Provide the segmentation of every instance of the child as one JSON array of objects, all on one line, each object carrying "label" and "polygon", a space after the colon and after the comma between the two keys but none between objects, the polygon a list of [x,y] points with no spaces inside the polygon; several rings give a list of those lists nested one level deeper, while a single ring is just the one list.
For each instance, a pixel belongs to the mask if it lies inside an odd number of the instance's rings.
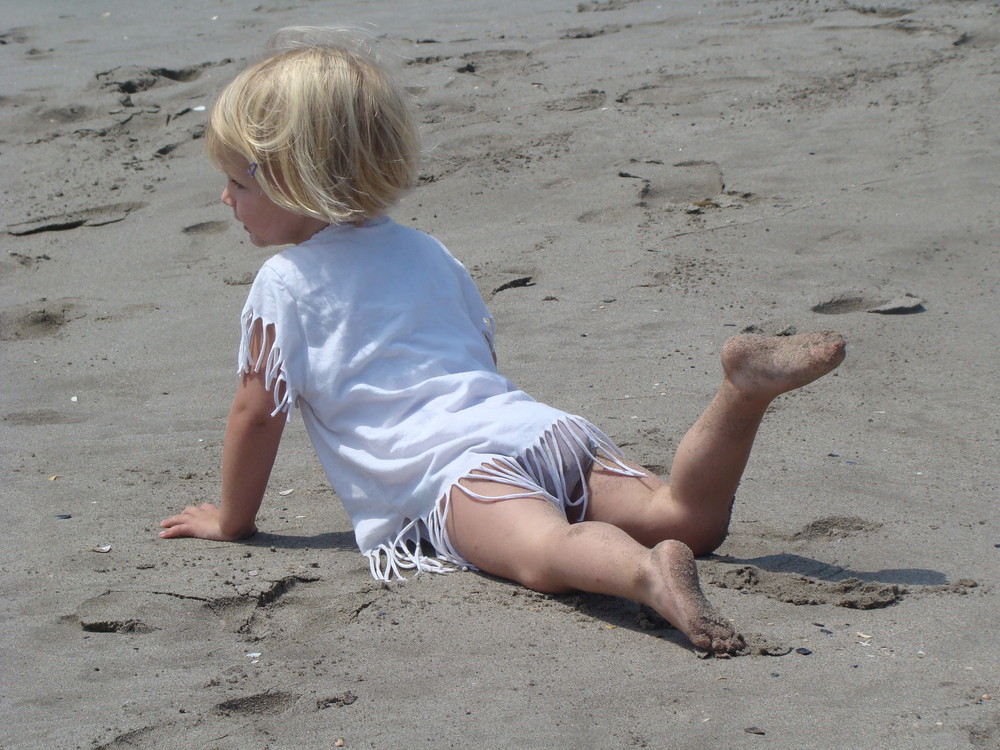
[{"label": "child", "polygon": [[748,335],[733,337],[722,348],[723,381],[718,393],[679,445],[668,485],[625,458],[611,440],[587,421],[534,401],[496,371],[492,319],[466,270],[435,239],[388,219],[386,211],[414,182],[418,152],[415,128],[401,92],[368,53],[312,30],[307,41],[280,50],[238,75],[214,104],[206,136],[207,153],[229,178],[221,197],[257,246],[294,244],[265,263],[251,288],[242,317],[238,387],[225,432],[220,506],[203,503],[164,520],[160,536],[236,540],[250,537],[285,423],[297,405],[323,467],[352,520],[358,543],[377,579],[468,565],[549,593],[579,590],[624,596],[651,606],[704,650],[735,653],[746,643],[711,606],[700,590],[693,556],[717,549],[726,535],[733,498],[763,414],[771,400],[834,369],[844,357],[845,341],[834,332],[777,338]]}]

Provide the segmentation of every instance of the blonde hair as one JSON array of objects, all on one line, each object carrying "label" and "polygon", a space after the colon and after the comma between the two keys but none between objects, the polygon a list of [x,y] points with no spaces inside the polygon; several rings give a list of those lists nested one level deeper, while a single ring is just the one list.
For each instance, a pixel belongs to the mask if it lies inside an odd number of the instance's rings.
[{"label": "blonde hair", "polygon": [[242,72],[224,89],[211,110],[205,144],[210,159],[218,166],[235,153],[257,166],[252,175],[272,201],[287,210],[337,224],[358,222],[384,214],[415,182],[419,152],[416,128],[403,94],[364,41],[324,29],[301,27],[280,30],[270,41],[271,54]]}]

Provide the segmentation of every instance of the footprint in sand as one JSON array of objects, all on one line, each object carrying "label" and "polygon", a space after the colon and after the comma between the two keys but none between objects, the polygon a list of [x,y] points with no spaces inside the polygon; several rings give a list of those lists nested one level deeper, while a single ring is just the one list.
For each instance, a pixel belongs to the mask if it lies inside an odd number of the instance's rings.
[{"label": "footprint in sand", "polygon": [[719,164],[709,161],[686,161],[668,165],[658,161],[632,162],[620,176],[640,179],[643,185],[639,192],[639,198],[642,204],[656,207],[674,204],[689,204],[709,201],[724,192],[725,186],[723,174]]},{"label": "footprint in sand", "polygon": [[707,581],[721,588],[731,588],[750,593],[758,593],[779,601],[795,605],[829,605],[853,609],[875,609],[893,605],[906,596],[913,595],[945,594],[968,595],[978,590],[980,586],[976,581],[964,578],[948,584],[907,587],[896,584],[868,582],[852,577],[836,581],[828,581],[795,574],[770,572],[748,564],[721,573],[709,574]]},{"label": "footprint in sand", "polygon": [[596,89],[592,89],[575,96],[550,102],[543,105],[545,109],[552,111],[563,111],[567,112],[592,110],[603,106],[606,100],[606,96],[605,92]]},{"label": "footprint in sand", "polygon": [[424,56],[419,56],[407,59],[405,63],[407,66],[426,65],[431,65],[443,62],[451,58],[447,55],[426,55]]},{"label": "footprint in sand", "polygon": [[586,211],[578,216],[576,220],[582,223],[605,224],[623,223],[635,220],[636,210],[631,206],[608,206]]},{"label": "footprint in sand", "polygon": [[888,7],[883,5],[879,7],[867,5],[863,6],[847,3],[846,6],[848,10],[864,15],[873,15],[879,18],[896,18],[913,13],[912,9],[897,7]]},{"label": "footprint in sand", "polygon": [[0,264],[0,274],[6,276],[18,267],[31,269],[35,268],[44,262],[52,260],[51,256],[43,253],[36,255],[29,255],[15,251],[9,249],[8,257],[11,263],[4,263]]},{"label": "footprint in sand", "polygon": [[608,25],[596,28],[584,27],[579,27],[568,29],[561,35],[560,39],[588,39],[607,34],[617,33],[621,31],[623,27],[616,25]]},{"label": "footprint in sand", "polygon": [[628,5],[640,0],[593,0],[595,1],[577,3],[577,13],[590,12],[611,11],[624,9]]},{"label": "footprint in sand", "polygon": [[206,221],[187,226],[182,229],[182,232],[186,234],[203,235],[211,235],[225,232],[232,223],[227,221]]},{"label": "footprint in sand", "polygon": [[85,632],[144,634],[163,629],[176,629],[179,622],[203,620],[207,611],[228,623],[233,631],[244,635],[253,633],[260,627],[255,621],[255,614],[260,610],[268,608],[297,585],[317,581],[318,577],[298,574],[271,581],[261,581],[262,587],[248,589],[241,594],[213,598],[179,594],[171,592],[110,591],[82,602],[77,608],[76,619]]},{"label": "footprint in sand", "polygon": [[26,29],[20,28],[14,28],[0,34],[0,45],[5,45],[11,43],[23,44],[30,40]]},{"label": "footprint in sand", "polygon": [[522,50],[514,49],[500,49],[471,52],[463,54],[460,59],[462,62],[456,71],[464,73],[473,73],[480,76],[493,77],[503,73],[522,73],[533,67],[530,53]]},{"label": "footprint in sand", "polygon": [[810,311],[820,314],[829,315],[835,315],[859,312],[866,312],[887,315],[899,315],[919,313],[925,311],[924,301],[920,298],[908,293],[895,297],[889,298],[868,294],[847,293],[832,298],[813,306]]},{"label": "footprint in sand", "polygon": [[828,538],[843,538],[857,534],[872,532],[881,528],[883,524],[879,522],[869,521],[855,516],[830,516],[813,521],[808,524],[800,531],[792,535],[792,539],[801,539],[810,540]]},{"label": "footprint in sand", "polygon": [[720,206],[713,199],[724,192],[725,184],[722,171],[717,163],[709,161],[686,161],[669,165],[657,160],[633,161],[619,171],[617,176],[637,185],[634,201],[626,205],[607,205],[580,214],[576,220],[585,223],[604,223],[625,220],[634,213],[636,207],[647,210],[670,210],[680,207]]},{"label": "footprint in sand", "polygon": [[751,324],[741,329],[740,333],[750,333],[771,336],[793,336],[798,333],[798,329],[794,324],[790,324],[786,322],[774,320],[765,320],[758,323]]},{"label": "footprint in sand", "polygon": [[124,202],[90,208],[63,214],[48,216],[8,225],[7,232],[15,236],[23,236],[50,231],[65,231],[83,226],[96,227],[118,222],[124,220],[129,214],[146,206],[144,202]]},{"label": "footprint in sand", "polygon": [[710,577],[709,582],[721,588],[730,588],[753,593],[759,593],[782,602],[797,605],[815,605],[824,604],[854,609],[871,609],[885,607],[895,603],[906,593],[906,589],[895,584],[882,584],[862,581],[856,578],[847,578],[841,581],[831,582],[794,574],[768,572],[751,565],[744,565]]},{"label": "footprint in sand", "polygon": [[290,692],[275,691],[273,692],[265,692],[226,700],[215,705],[215,710],[222,715],[239,714],[257,715],[264,714],[275,714],[280,713],[289,708],[298,700],[300,696]]},{"label": "footprint in sand", "polygon": [[726,91],[747,91],[767,84],[768,78],[751,76],[730,76],[712,78],[712,86],[707,86],[703,75],[679,74],[661,75],[655,82],[649,82],[626,91],[616,98],[617,103],[635,107],[646,107],[663,108],[694,104],[710,98],[720,98]]},{"label": "footprint in sand", "polygon": [[78,606],[76,616],[83,631],[97,633],[146,634],[159,630],[158,626],[151,624],[162,618],[166,612],[176,607],[183,606],[193,610],[200,608],[201,604],[187,600],[173,600],[164,595],[135,592],[107,592],[101,595],[86,600]]},{"label": "footprint in sand", "polygon": [[73,103],[56,107],[45,108],[35,112],[33,116],[36,122],[40,120],[49,124],[70,124],[88,120],[104,113],[82,104]]},{"label": "footprint in sand", "polygon": [[[944,576],[933,571],[881,571],[876,574],[859,573],[796,555],[778,555],[765,567],[746,564],[730,567],[721,560],[705,560],[706,581],[722,588],[729,588],[749,593],[758,593],[779,601],[796,605],[810,605],[823,604],[853,609],[871,609],[891,606],[906,596],[917,594],[952,594],[967,595],[979,588],[978,583],[969,579],[959,579],[952,583],[902,585],[861,578],[885,578],[891,573],[905,572],[911,580],[914,573],[921,572],[923,578],[943,580]],[[812,542],[867,534],[879,530],[883,524],[853,516],[828,516],[811,522],[798,532],[786,537],[791,542],[800,541]],[[811,575],[774,570],[779,558],[784,560],[779,567],[810,571]]]},{"label": "footprint in sand", "polygon": [[36,302],[16,306],[0,312],[0,341],[6,341],[41,338],[56,334],[66,323],[82,314],[73,314],[78,307],[74,302],[67,299],[43,300]]},{"label": "footprint in sand", "polygon": [[714,286],[717,280],[729,276],[730,267],[712,258],[693,257],[676,254],[663,255],[663,261],[667,267],[652,274],[652,281],[640,285],[649,288],[666,287],[685,294],[701,292]]},{"label": "footprint in sand", "polygon": [[33,411],[8,413],[3,417],[3,421],[14,426],[33,426],[78,423],[85,420],[81,417],[75,415],[50,409],[41,409]]},{"label": "footprint in sand", "polygon": [[705,97],[705,92],[690,88],[652,84],[647,84],[637,88],[629,90],[617,97],[616,102],[635,106],[650,106],[659,107],[674,106],[693,103]]},{"label": "footprint in sand", "polygon": [[96,77],[104,86],[116,89],[122,94],[132,94],[144,91],[154,87],[164,79],[170,82],[189,82],[199,78],[204,69],[227,61],[221,63],[208,63],[176,69],[172,68],[149,68],[137,66],[124,66],[97,73]]}]

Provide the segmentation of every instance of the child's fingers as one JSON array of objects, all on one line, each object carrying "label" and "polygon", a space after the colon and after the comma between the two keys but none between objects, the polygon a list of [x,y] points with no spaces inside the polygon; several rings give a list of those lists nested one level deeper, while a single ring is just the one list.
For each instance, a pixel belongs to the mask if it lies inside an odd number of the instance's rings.
[{"label": "child's fingers", "polygon": [[160,523],[161,527],[167,528],[175,525],[181,521],[183,517],[179,514],[163,519]]},{"label": "child's fingers", "polygon": [[174,520],[181,517],[176,516],[165,520],[160,524],[165,528],[158,534],[162,538],[171,538],[196,535],[192,525],[182,520]]},{"label": "child's fingers", "polygon": [[200,506],[189,506],[180,513],[162,520],[160,525],[164,530],[159,533],[160,538],[170,538],[188,536],[201,536],[203,532],[201,527],[217,512],[217,508],[211,504],[207,503]]},{"label": "child's fingers", "polygon": [[162,538],[172,538],[197,535],[194,527],[187,519],[179,515],[166,519],[160,523],[163,529],[158,535]]},{"label": "child's fingers", "polygon": [[191,513],[192,511],[196,510],[194,506],[189,506],[180,513],[167,518],[160,522],[161,527],[168,528],[184,522]]}]

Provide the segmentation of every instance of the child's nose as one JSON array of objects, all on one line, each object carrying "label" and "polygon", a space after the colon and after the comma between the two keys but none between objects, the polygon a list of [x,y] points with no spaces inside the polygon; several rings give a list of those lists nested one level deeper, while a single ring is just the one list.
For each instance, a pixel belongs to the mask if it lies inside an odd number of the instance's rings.
[{"label": "child's nose", "polygon": [[231,196],[229,190],[228,185],[223,191],[221,195],[221,202],[225,205],[231,208],[234,206],[234,202]]}]

